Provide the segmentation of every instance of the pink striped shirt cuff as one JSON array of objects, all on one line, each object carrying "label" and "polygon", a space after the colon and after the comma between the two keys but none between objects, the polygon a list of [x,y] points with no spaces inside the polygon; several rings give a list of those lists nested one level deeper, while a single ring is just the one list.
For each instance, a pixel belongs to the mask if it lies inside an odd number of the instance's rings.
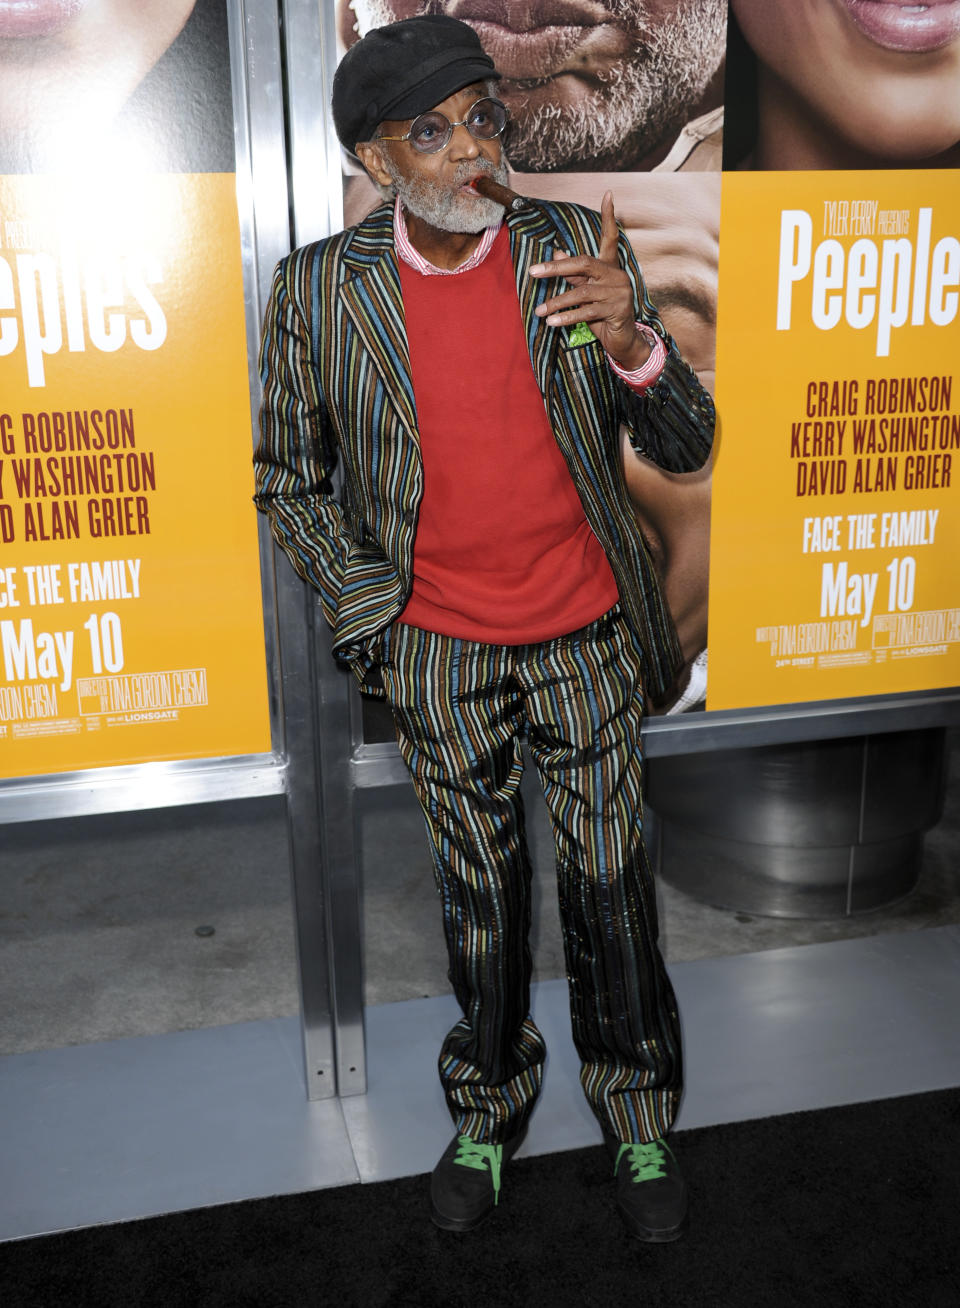
[{"label": "pink striped shirt cuff", "polygon": [[608,355],[608,362],[615,374],[634,390],[643,393],[658,380],[666,361],[667,350],[663,340],[651,327],[637,321],[636,328],[644,337],[650,347],[651,353],[646,362],[637,370],[626,370]]}]

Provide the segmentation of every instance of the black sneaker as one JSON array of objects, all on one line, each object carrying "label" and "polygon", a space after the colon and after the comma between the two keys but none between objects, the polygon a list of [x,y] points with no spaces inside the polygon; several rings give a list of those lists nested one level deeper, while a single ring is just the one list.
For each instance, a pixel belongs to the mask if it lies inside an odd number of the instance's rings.
[{"label": "black sneaker", "polygon": [[478,1226],[498,1202],[502,1168],[518,1149],[523,1137],[522,1133],[502,1145],[480,1144],[463,1135],[454,1137],[434,1169],[431,1180],[431,1214],[433,1222],[440,1228],[455,1231],[469,1231]]},{"label": "black sneaker", "polygon": [[660,1139],[650,1143],[621,1143],[607,1138],[607,1146],[614,1159],[618,1208],[632,1238],[648,1242],[669,1242],[680,1238],[685,1225],[687,1210],[687,1189],[674,1155],[664,1140]]}]

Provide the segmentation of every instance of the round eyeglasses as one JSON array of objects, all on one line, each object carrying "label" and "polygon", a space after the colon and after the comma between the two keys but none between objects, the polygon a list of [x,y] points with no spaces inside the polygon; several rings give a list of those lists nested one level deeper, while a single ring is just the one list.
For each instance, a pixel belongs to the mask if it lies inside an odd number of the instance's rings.
[{"label": "round eyeglasses", "polygon": [[479,140],[491,140],[501,135],[507,123],[508,111],[500,101],[489,97],[478,99],[469,109],[464,119],[452,123],[441,111],[433,110],[419,115],[413,120],[409,131],[403,136],[377,136],[377,140],[398,141],[409,141],[414,149],[422,153],[434,153],[444,149],[452,138],[454,127],[465,126],[473,138]]}]

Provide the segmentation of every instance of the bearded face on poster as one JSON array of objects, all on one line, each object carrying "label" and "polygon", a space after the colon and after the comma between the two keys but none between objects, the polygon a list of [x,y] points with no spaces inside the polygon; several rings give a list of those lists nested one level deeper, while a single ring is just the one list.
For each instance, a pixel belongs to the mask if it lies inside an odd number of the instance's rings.
[{"label": "bearded face on poster", "polygon": [[[577,202],[596,208],[605,189],[614,191],[617,215],[634,248],[663,321],[707,388],[714,383],[722,121],[722,96],[727,0],[389,0],[337,0],[338,31],[345,49],[372,28],[422,13],[442,12],[472,25],[502,76],[496,90],[511,114],[504,142],[513,188],[530,197]],[[680,476],[670,475],[636,454],[624,440],[624,470],[637,517],[657,564],[685,656],[691,667],[706,645],[711,468]],[[351,176],[345,190],[345,225],[357,221],[381,199],[364,176]]]},{"label": "bearded face on poster", "polygon": [[497,92],[510,111],[511,121],[506,147],[514,170],[525,173],[585,171],[647,171],[662,162],[686,125],[721,104],[722,69],[726,0],[432,0],[338,0],[338,27],[345,48],[370,29],[422,13],[444,13],[471,25],[502,76]]}]

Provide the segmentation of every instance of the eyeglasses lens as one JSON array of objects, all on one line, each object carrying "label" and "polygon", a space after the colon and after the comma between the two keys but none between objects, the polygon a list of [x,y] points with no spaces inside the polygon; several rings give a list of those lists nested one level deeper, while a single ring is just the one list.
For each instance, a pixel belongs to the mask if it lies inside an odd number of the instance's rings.
[{"label": "eyeglasses lens", "polygon": [[[409,139],[414,148],[423,153],[432,153],[444,148],[451,138],[454,125],[438,110],[419,115],[411,124]],[[500,135],[506,125],[507,111],[500,102],[488,97],[474,103],[469,110],[463,124],[474,138],[484,140],[492,139]]]}]

